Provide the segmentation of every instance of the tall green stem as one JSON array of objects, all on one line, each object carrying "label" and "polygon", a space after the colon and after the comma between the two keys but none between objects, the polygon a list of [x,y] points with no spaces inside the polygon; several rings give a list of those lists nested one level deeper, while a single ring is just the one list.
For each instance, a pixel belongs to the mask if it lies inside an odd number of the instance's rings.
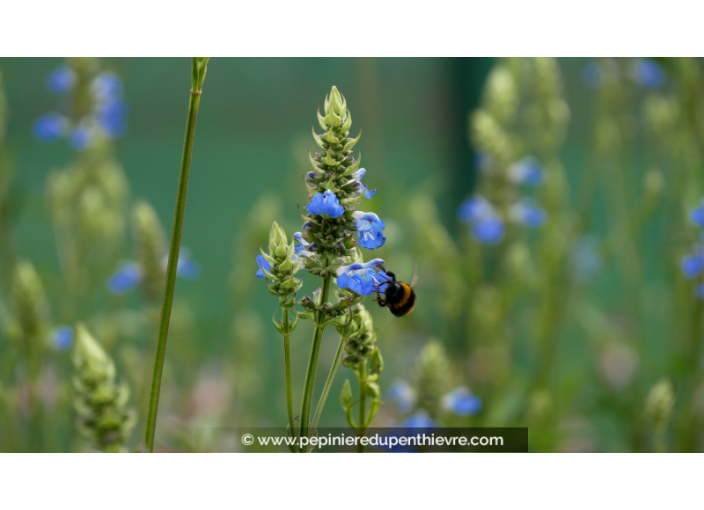
[{"label": "tall green stem", "polygon": [[316,312],[315,321],[315,327],[313,339],[306,377],[301,412],[301,416],[300,437],[307,437],[309,426],[309,419],[313,393],[321,344],[327,316],[326,312],[321,308],[327,302],[331,286],[332,277],[329,275],[324,278],[321,296],[320,307]]},{"label": "tall green stem", "polygon": [[289,309],[285,307],[283,309],[283,317],[284,333],[282,334],[284,343],[285,371],[287,405],[290,433],[290,434],[295,437],[295,431],[293,415],[291,371],[290,356],[290,346],[289,341],[290,333],[288,329],[289,321]]},{"label": "tall green stem", "polygon": [[316,409],[313,422],[313,427],[316,428],[318,424],[324,406],[328,396],[344,351],[344,346],[346,342],[346,338],[341,336],[337,351],[327,379],[322,393]]},{"label": "tall green stem", "polygon": [[[360,393],[358,423],[358,433],[361,438],[366,434],[366,381],[367,377],[366,374],[366,366],[367,362],[366,359],[359,364],[359,389]],[[358,453],[364,453],[365,448],[361,441],[359,441],[357,449]]]},{"label": "tall green stem", "polygon": [[205,67],[208,59],[201,60],[192,58],[192,87],[190,95],[186,132],[184,141],[171,242],[167,267],[165,287],[155,359],[145,437],[146,448],[149,452],[153,452],[157,413],[161,381],[165,356],[166,345],[173,299],[179,254],[192,152],[195,133],[196,121],[202,90],[202,83],[205,76]]}]

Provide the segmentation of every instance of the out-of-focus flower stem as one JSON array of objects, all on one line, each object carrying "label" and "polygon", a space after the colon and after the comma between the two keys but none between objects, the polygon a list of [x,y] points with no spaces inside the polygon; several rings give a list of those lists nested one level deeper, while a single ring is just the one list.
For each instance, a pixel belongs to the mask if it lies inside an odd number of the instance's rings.
[{"label": "out-of-focus flower stem", "polygon": [[315,322],[315,328],[304,388],[301,412],[301,416],[300,437],[307,437],[309,426],[309,419],[315,380],[321,344],[327,316],[326,312],[322,309],[323,305],[327,303],[330,292],[332,280],[332,276],[329,275],[324,277],[321,295],[320,308],[316,311]]},{"label": "out-of-focus flower stem", "polygon": [[328,396],[336,374],[338,366],[340,365],[341,360],[347,338],[341,336],[334,360],[329,373],[314,416],[313,424],[313,428],[317,428],[318,423],[324,406]]},{"label": "out-of-focus flower stem", "polygon": [[153,452],[158,404],[168,331],[171,312],[179,254],[188,183],[197,116],[202,90],[202,86],[207,68],[208,58],[194,58],[192,60],[192,84],[179,180],[172,235],[166,274],[166,280],[155,359],[146,429],[145,440],[147,451]]}]

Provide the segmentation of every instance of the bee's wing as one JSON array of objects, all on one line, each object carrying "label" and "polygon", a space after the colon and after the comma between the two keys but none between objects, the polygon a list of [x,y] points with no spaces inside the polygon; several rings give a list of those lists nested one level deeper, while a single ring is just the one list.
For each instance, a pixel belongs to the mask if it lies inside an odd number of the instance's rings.
[{"label": "bee's wing", "polygon": [[410,285],[411,287],[412,288],[416,286],[418,282],[418,267],[417,260],[414,260],[414,267],[413,274]]}]

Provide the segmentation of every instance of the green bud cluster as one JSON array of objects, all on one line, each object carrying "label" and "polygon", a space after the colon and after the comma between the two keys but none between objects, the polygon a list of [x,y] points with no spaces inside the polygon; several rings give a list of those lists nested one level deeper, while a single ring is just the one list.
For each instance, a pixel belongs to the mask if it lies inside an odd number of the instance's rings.
[{"label": "green bud cluster", "polygon": [[646,399],[646,414],[649,420],[654,424],[655,428],[664,428],[667,424],[672,414],[675,402],[674,389],[672,383],[666,379],[662,379],[653,386]]},{"label": "green bud cluster", "polygon": [[352,309],[352,318],[347,325],[338,327],[338,331],[341,337],[346,339],[345,346],[345,351],[342,361],[343,366],[354,367],[365,361],[369,356],[379,352],[376,342],[377,336],[373,326],[372,318],[366,308],[361,304],[356,304]]},{"label": "green bud cluster", "polygon": [[312,215],[303,216],[309,242],[316,243],[313,249],[319,256],[310,258],[307,267],[311,273],[323,276],[334,273],[333,269],[341,263],[337,258],[350,256],[355,244],[352,237],[355,229],[352,213],[362,195],[358,183],[354,184],[352,176],[359,168],[360,160],[353,157],[352,150],[361,137],[361,133],[354,139],[349,136],[352,120],[344,98],[334,85],[330,94],[326,97],[324,105],[324,116],[318,109],[318,120],[323,133],[318,135],[313,128],[313,136],[321,151],[309,156],[313,171],[308,173],[305,180],[310,200],[317,193],[323,193],[328,190],[334,193],[345,211],[338,219]]},{"label": "green bud cluster", "polygon": [[134,234],[136,243],[136,257],[143,275],[141,282],[142,289],[147,298],[158,299],[163,293],[165,278],[165,271],[163,261],[164,255],[167,253],[165,235],[163,227],[154,208],[146,200],[139,200],[134,204],[133,215]]},{"label": "green bud cluster", "polygon": [[87,330],[86,326],[80,323],[75,327],[72,360],[75,372],[73,378],[73,406],[77,416],[77,429],[97,450],[108,452],[126,452],[125,446],[136,421],[135,413],[128,409],[129,389],[125,384],[116,384],[116,372],[114,362]]},{"label": "green bud cluster", "polygon": [[288,243],[288,239],[286,233],[278,223],[274,221],[269,236],[268,253],[261,250],[262,255],[272,266],[268,269],[263,271],[267,278],[267,287],[270,293],[278,297],[280,305],[285,308],[293,308],[295,293],[302,287],[302,282],[294,276],[299,271],[300,265],[295,256],[295,242]]},{"label": "green bud cluster", "polygon": [[13,280],[11,298],[11,305],[14,319],[11,323],[9,332],[11,337],[21,344],[22,348],[32,352],[41,348],[50,328],[49,311],[44,289],[39,276],[31,263],[27,261],[21,261],[16,264]]},{"label": "green bud cluster", "polygon": [[431,418],[435,420],[439,417],[441,413],[442,397],[447,390],[450,365],[443,347],[438,341],[431,341],[421,352],[417,364],[417,395],[416,408],[426,410]]}]

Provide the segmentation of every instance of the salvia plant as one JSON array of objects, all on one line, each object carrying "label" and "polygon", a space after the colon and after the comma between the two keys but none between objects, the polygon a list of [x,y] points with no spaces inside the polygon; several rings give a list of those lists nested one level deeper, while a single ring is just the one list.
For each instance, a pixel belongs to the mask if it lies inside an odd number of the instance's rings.
[{"label": "salvia plant", "polygon": [[[360,167],[360,159],[353,156],[353,149],[361,137],[351,138],[350,133],[352,120],[345,99],[335,86],[325,100],[323,113],[318,112],[318,122],[323,133],[312,132],[320,151],[309,155],[312,168],[304,177],[308,195],[306,212],[300,211],[304,231],[294,233],[290,238],[276,222],[272,225],[267,252],[262,249],[256,260],[258,267],[257,276],[266,278],[268,291],[278,297],[283,319],[274,322],[283,339],[285,364],[289,435],[306,438],[317,426],[340,361],[354,371],[359,382],[358,414],[356,422],[352,411],[355,402],[349,381],[345,382],[341,398],[350,425],[362,434],[374,418],[381,401],[380,391],[377,381],[383,365],[371,317],[363,305],[364,298],[377,290],[383,292],[386,279],[382,260],[377,258],[364,262],[362,249],[373,250],[385,244],[384,223],[375,213],[362,211],[363,201],[375,195],[362,181],[366,171]],[[302,398],[299,430],[295,428],[293,409],[290,361],[290,337],[300,318],[314,322],[314,331]],[[336,326],[340,337],[339,345],[315,413],[311,415],[313,393],[324,329],[330,325]],[[295,311],[296,295],[303,282],[295,275],[304,268],[312,275],[322,278],[321,287],[310,296],[304,296],[298,302],[304,311]]]}]

